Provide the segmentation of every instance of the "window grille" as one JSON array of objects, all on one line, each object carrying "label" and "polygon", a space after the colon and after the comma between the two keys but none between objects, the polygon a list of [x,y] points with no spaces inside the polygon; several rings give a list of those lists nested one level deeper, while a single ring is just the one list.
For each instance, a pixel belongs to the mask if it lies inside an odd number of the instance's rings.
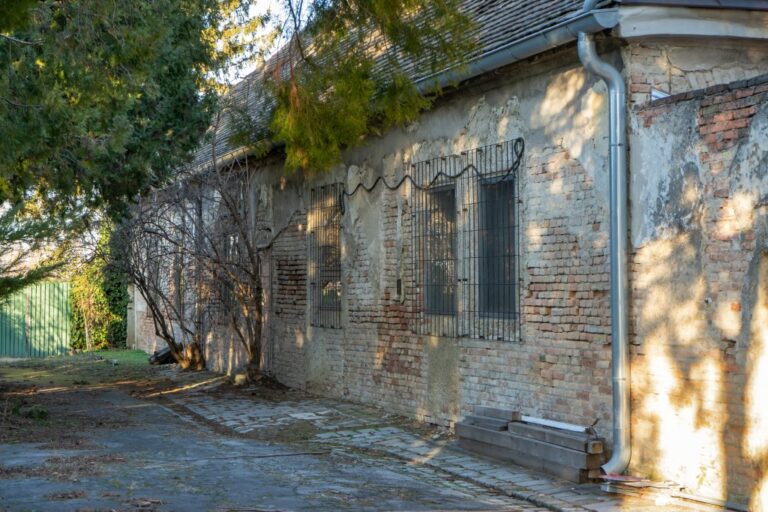
[{"label": "window grille", "polygon": [[515,252],[516,244],[513,236],[515,229],[515,191],[513,179],[491,180],[480,181],[479,200],[479,253],[476,265],[479,275],[477,291],[480,297],[480,313],[489,316],[503,317],[516,309],[515,286],[516,275],[515,268]]},{"label": "window grille", "polygon": [[310,250],[309,267],[310,297],[310,324],[318,327],[341,328],[341,248],[340,243],[342,211],[341,206],[341,195],[344,187],[340,183],[312,189],[308,222]]},{"label": "window grille", "polygon": [[413,307],[415,332],[422,334],[501,340],[517,340],[519,330],[519,314],[518,169],[521,158],[522,142],[510,141],[411,165],[410,171],[413,183],[412,200],[414,279]]},{"label": "window grille", "polygon": [[425,221],[424,258],[422,267],[424,271],[425,305],[425,311],[430,314],[447,315],[453,315],[456,311],[456,205],[455,188],[451,186],[446,186],[428,191],[429,198],[425,210]]},{"label": "window grille", "polygon": [[231,287],[234,285],[232,276],[236,274],[235,270],[239,260],[239,238],[237,234],[226,234],[222,237],[223,245],[221,255],[222,260],[220,264],[224,267],[223,275],[219,277],[220,296],[224,314],[222,318],[229,317],[228,313],[233,308],[237,307],[233,291]]}]

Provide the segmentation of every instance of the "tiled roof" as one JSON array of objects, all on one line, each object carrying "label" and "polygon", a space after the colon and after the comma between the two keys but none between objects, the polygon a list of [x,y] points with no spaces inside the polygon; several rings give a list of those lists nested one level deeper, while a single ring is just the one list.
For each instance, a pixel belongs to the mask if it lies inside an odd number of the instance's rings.
[{"label": "tiled roof", "polygon": [[[466,61],[471,62],[504,46],[554,26],[578,14],[583,4],[583,0],[462,0],[460,9],[475,21],[469,34],[477,43],[470,53],[466,54]],[[262,70],[254,72],[232,88],[227,99],[237,105],[246,105],[249,112],[255,123],[266,126],[273,103],[262,84],[268,74]],[[225,118],[215,130],[215,153],[218,161],[228,160],[241,151],[243,147],[233,147],[228,141],[231,130]],[[427,78],[434,73],[428,66],[419,66],[417,62],[405,61],[402,68],[416,81]],[[211,142],[203,145],[197,153],[192,165],[199,166],[210,165],[214,148]],[[267,61],[266,69],[271,65]],[[383,63],[385,59],[378,61]]]}]

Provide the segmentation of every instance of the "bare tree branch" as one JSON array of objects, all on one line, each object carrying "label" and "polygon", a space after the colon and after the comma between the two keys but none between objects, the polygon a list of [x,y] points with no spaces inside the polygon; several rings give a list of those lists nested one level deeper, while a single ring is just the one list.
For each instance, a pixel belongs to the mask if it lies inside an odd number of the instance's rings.
[{"label": "bare tree branch", "polygon": [[28,41],[24,40],[5,34],[0,34],[0,39],[4,39],[11,42],[18,44],[33,46],[41,46],[43,42],[37,41]]}]

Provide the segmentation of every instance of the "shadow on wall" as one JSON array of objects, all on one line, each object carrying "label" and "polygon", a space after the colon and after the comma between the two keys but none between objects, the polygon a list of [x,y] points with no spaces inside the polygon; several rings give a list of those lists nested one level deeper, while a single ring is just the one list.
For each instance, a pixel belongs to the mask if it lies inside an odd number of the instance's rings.
[{"label": "shadow on wall", "polygon": [[223,373],[230,376],[241,370],[247,365],[248,359],[244,348],[232,329],[225,325],[218,325],[208,330],[204,344],[204,355],[206,363],[206,367],[214,372]]},{"label": "shadow on wall", "polygon": [[[768,293],[768,218],[763,203],[768,191],[763,179],[768,171],[764,141],[768,133],[768,108],[751,109],[756,114],[740,136],[708,137],[707,116],[729,116],[727,104],[706,110],[702,101],[695,129],[679,131],[680,113],[690,109],[690,102],[651,112],[643,137],[669,137],[689,150],[672,155],[671,161],[655,171],[646,167],[642,172],[662,172],[665,178],[657,184],[658,202],[641,209],[646,223],[655,223],[650,234],[635,251],[632,270],[634,339],[632,369],[633,419],[633,470],[657,480],[671,480],[684,485],[698,495],[749,506],[749,510],[768,511]],[[651,151],[645,140],[635,145],[638,151]]]}]

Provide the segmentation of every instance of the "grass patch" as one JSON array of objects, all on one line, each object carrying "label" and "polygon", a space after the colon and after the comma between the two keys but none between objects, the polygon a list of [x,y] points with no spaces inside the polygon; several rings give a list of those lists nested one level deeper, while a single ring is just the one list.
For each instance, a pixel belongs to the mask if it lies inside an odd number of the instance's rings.
[{"label": "grass patch", "polygon": [[58,356],[36,359],[29,359],[0,363],[0,380],[17,384],[41,387],[85,385],[94,385],[147,379],[156,374],[158,368],[149,365],[147,353],[135,350],[110,350],[78,354],[71,356]]}]

